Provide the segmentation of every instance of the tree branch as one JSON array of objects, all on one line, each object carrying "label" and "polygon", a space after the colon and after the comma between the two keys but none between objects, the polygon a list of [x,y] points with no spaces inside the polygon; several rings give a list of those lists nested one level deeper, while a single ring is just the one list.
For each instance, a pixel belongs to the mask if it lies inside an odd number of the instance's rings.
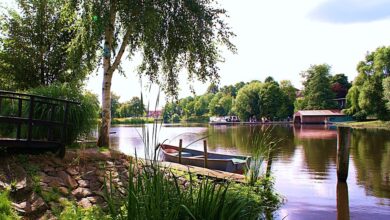
[{"label": "tree branch", "polygon": [[121,59],[123,55],[128,44],[128,41],[130,37],[130,30],[128,29],[125,34],[122,41],[119,51],[113,63],[110,67],[108,71],[108,73],[112,74],[117,68],[121,61]]}]

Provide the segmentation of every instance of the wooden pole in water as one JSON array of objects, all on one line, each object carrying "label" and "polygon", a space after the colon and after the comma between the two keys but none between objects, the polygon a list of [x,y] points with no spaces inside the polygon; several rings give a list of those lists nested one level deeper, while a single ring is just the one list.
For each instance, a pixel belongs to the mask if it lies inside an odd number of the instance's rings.
[{"label": "wooden pole in water", "polygon": [[350,128],[344,127],[338,127],[337,138],[337,177],[339,182],[346,182],[348,176],[349,162],[349,155],[350,135]]},{"label": "wooden pole in water", "polygon": [[182,162],[182,139],[180,139],[179,142],[179,164],[183,163]]},{"label": "wooden pole in water", "polygon": [[207,142],[205,139],[203,143],[204,143],[204,167],[207,168],[208,168],[208,157],[207,146]]}]

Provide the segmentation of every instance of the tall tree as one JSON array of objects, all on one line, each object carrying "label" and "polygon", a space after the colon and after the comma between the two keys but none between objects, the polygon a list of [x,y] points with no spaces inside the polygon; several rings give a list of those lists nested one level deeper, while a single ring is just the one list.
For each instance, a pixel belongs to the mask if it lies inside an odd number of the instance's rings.
[{"label": "tall tree", "polygon": [[284,100],[285,102],[285,97],[278,84],[274,81],[268,80],[267,82],[263,84],[259,92],[260,106],[260,116],[265,118],[272,119],[276,117],[281,117],[282,115],[280,113],[282,109],[283,105]]},{"label": "tall tree", "polygon": [[336,103],[332,99],[335,97],[331,89],[330,80],[330,66],[326,64],[321,64],[319,65],[313,65],[307,70],[302,72],[301,75],[304,79],[303,86],[304,84],[304,89],[303,93],[304,95],[304,99],[301,103],[305,103],[304,109],[312,109],[310,110],[336,108]]},{"label": "tall tree", "polygon": [[380,119],[389,119],[389,112],[386,108],[386,103],[384,97],[384,87],[383,80],[389,76],[390,70],[390,47],[379,47],[373,52],[367,54],[364,60],[359,62],[357,69],[359,73],[347,95],[347,101],[348,107],[345,112],[359,120],[363,120],[368,116],[375,116]]},{"label": "tall tree", "polygon": [[72,46],[72,41],[76,35],[76,22],[77,12],[66,10],[71,1],[61,0],[44,0],[40,1],[32,0],[18,0],[18,9],[6,11],[0,22],[0,79],[6,83],[1,85],[8,89],[24,89],[33,88],[39,86],[46,86],[55,83],[63,83],[65,82],[80,85],[92,68],[92,60],[87,61],[83,59],[79,46],[73,46],[73,54],[69,50]]},{"label": "tall tree", "polygon": [[230,94],[227,94],[220,92],[216,94],[211,100],[208,107],[210,115],[214,116],[224,116],[229,115],[232,109],[233,99]]},{"label": "tall tree", "polygon": [[247,121],[249,118],[254,116],[258,119],[261,117],[260,100],[259,94],[262,88],[262,83],[258,82],[253,82],[246,85],[239,90],[234,104],[234,110],[239,116],[241,120],[243,120]]},{"label": "tall tree", "polygon": [[280,88],[282,91],[284,95],[286,100],[282,103],[285,107],[286,112],[284,113],[285,117],[291,117],[294,113],[294,103],[296,99],[296,97],[297,89],[292,85],[291,81],[287,80],[284,80],[280,81]]},{"label": "tall tree", "polygon": [[221,44],[226,46],[230,51],[235,51],[234,45],[229,41],[233,34],[225,22],[225,10],[217,8],[213,0],[202,1],[182,0],[114,0],[107,1],[93,0],[73,1],[79,3],[74,6],[81,8],[83,27],[79,30],[80,35],[92,36],[94,44],[99,45],[103,40],[103,74],[102,97],[102,123],[99,135],[98,146],[109,146],[109,131],[111,118],[110,109],[110,96],[112,76],[118,68],[127,48],[129,59],[138,50],[142,56],[142,62],[139,68],[139,72],[147,76],[150,80],[161,84],[165,92],[169,95],[177,96],[178,74],[182,68],[187,68],[190,79],[197,78],[204,82],[205,80],[218,81],[218,71],[217,62],[221,60],[218,48]]}]

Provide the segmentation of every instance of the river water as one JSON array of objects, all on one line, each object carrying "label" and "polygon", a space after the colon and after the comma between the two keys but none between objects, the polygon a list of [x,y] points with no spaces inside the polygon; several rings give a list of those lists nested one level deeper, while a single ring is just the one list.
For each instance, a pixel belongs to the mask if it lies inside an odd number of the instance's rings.
[{"label": "river water", "polygon": [[[270,134],[273,140],[278,143],[272,161],[272,172],[275,179],[275,190],[285,198],[285,202],[278,211],[273,214],[275,219],[375,219],[390,219],[390,131],[373,129],[356,129],[352,131],[351,138],[349,169],[347,184],[338,184],[336,172],[337,144],[337,133],[336,128],[319,125],[303,126],[282,125],[268,126],[261,125],[213,126],[206,124],[170,124],[166,125],[158,125],[156,129],[158,142],[165,142],[176,145],[183,138],[183,147],[201,138],[206,137],[209,151],[236,154],[250,155],[257,146],[255,140],[265,133]],[[153,125],[148,125],[147,129],[131,126],[120,126],[111,128],[116,132],[111,138],[111,146],[127,154],[143,156],[145,154],[143,142],[141,136],[149,136],[152,141]],[[197,149],[203,149],[203,143],[198,141],[187,147]]]}]

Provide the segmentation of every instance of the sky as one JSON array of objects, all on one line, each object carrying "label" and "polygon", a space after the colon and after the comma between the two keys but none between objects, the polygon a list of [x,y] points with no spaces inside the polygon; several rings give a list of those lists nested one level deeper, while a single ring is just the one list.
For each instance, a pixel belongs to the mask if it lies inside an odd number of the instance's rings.
[{"label": "sky", "polygon": [[[390,46],[390,0],[384,0],[239,0],[218,0],[219,6],[227,10],[228,15],[227,22],[237,36],[232,39],[238,50],[238,54],[233,54],[225,49],[221,48],[225,62],[219,64],[220,70],[220,86],[234,84],[240,81],[263,80],[268,76],[272,76],[276,80],[290,80],[296,88],[302,89],[300,72],[308,69],[310,65],[326,63],[332,67],[331,74],[343,73],[347,75],[350,81],[356,77],[357,73],[356,69],[357,63],[363,59],[368,51],[372,51],[381,46]],[[140,82],[135,69],[140,59],[136,57],[131,61],[126,60],[122,63],[127,77],[114,73],[112,85],[112,91],[121,96],[120,101],[125,101],[134,96],[139,96],[142,89],[144,96],[150,93],[143,86],[141,90]],[[102,82],[102,69],[90,76],[86,83],[86,88],[100,95]],[[180,76],[179,97],[185,97],[191,95],[190,88],[186,80],[186,72],[182,71]],[[204,94],[209,83],[204,84],[198,82],[194,84],[196,95]],[[154,86],[149,97],[152,103],[157,95],[158,86]],[[143,85],[148,84],[145,79]],[[164,100],[163,94],[160,99]],[[163,105],[163,100],[159,105]]]}]

